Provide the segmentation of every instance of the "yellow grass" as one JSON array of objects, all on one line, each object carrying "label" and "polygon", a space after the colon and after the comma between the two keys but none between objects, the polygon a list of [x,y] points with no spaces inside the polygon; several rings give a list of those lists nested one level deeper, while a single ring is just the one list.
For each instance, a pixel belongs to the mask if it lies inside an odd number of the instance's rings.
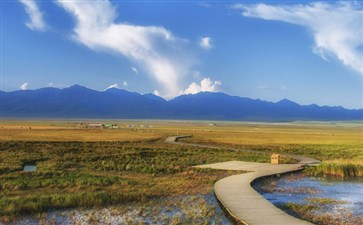
[{"label": "yellow grass", "polygon": [[[253,123],[231,122],[175,121],[159,121],[134,120],[130,121],[102,121],[106,123],[117,123],[120,127],[120,129],[111,130],[107,129],[95,129],[77,128],[78,121],[2,121],[0,132],[0,141],[17,141],[21,140],[26,141],[138,141],[162,138],[173,135],[192,134],[193,137],[185,141],[218,145],[231,146],[241,148],[249,148],[259,150],[265,150],[275,152],[285,152],[313,156],[323,160],[342,159],[352,159],[363,160],[363,123],[354,122],[346,123],[334,123],[324,122],[316,123],[312,122],[308,123]],[[209,123],[216,123],[216,126],[209,126]],[[82,121],[92,123],[101,121]],[[127,125],[133,125],[133,128],[127,128]]]},{"label": "yellow grass", "polygon": [[208,131],[195,131],[193,137],[188,142],[204,143],[242,148],[246,148],[260,150],[283,153],[284,152],[312,156],[322,160],[343,159],[353,159],[363,160],[363,124],[241,124],[241,125],[213,127]]},{"label": "yellow grass", "polygon": [[78,122],[50,121],[3,121],[0,130],[0,141],[139,141],[155,139],[163,137],[161,133],[157,133],[151,130],[131,129],[125,127],[121,129],[103,129],[95,128],[91,129],[78,127]]},{"label": "yellow grass", "polygon": [[161,137],[161,135],[156,133],[148,132],[125,130],[118,130],[84,129],[34,129],[30,130],[18,129],[1,129],[0,134],[0,141],[12,141],[10,140],[19,141],[140,141],[145,140],[156,139]]}]

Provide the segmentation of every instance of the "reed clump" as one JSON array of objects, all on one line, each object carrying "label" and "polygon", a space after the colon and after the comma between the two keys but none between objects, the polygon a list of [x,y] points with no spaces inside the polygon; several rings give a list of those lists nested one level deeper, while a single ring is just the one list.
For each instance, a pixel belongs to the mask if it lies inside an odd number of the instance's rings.
[{"label": "reed clump", "polygon": [[307,168],[305,171],[308,175],[317,176],[335,176],[344,178],[357,177],[363,177],[363,160],[355,161],[349,160],[336,160],[334,161],[328,161],[324,162],[319,165]]},{"label": "reed clump", "polygon": [[278,206],[287,212],[292,215],[299,218],[303,218],[315,224],[320,225],[342,225],[340,224],[350,225],[363,224],[363,217],[361,216],[354,215],[347,210],[341,209],[332,210],[332,206],[337,203],[330,200],[323,200],[323,204],[309,204],[287,203]]}]

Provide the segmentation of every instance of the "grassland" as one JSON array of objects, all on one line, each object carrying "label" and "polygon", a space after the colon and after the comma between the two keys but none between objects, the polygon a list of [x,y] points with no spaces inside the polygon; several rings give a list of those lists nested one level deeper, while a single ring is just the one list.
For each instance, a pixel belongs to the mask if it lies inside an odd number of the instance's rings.
[{"label": "grassland", "polygon": [[[224,177],[238,172],[219,171],[193,168],[193,165],[231,160],[238,160],[267,162],[270,157],[249,153],[240,153],[233,151],[176,146],[163,143],[164,137],[176,132],[162,131],[162,132],[132,129],[104,130],[96,130],[72,128],[64,128],[63,125],[48,127],[43,124],[37,125],[31,124],[32,129],[25,129],[22,124],[18,128],[3,126],[1,133],[0,158],[0,217],[3,222],[7,222],[25,215],[41,213],[51,209],[60,209],[86,207],[101,207],[109,205],[126,204],[133,202],[147,202],[157,197],[200,194],[206,194],[211,192],[214,182]],[[37,172],[23,172],[22,167],[27,164],[36,164]],[[90,135],[97,134],[92,142],[89,138],[73,141],[80,135]],[[67,137],[70,133],[77,133],[78,136]]]},{"label": "grassland", "polygon": [[195,133],[189,142],[206,143],[217,145],[268,151],[275,152],[299,154],[307,156],[311,156],[321,160],[354,159],[363,160],[363,125],[335,124],[320,124],[249,124],[232,127],[225,126],[217,127],[213,127],[208,135],[201,133]]},{"label": "grassland", "polygon": [[233,148],[250,149],[270,152],[287,153],[308,156],[321,160],[323,163],[316,167],[310,168],[307,172],[313,175],[319,175],[323,176],[330,175],[344,177],[359,176],[363,176],[363,123],[283,123],[281,124],[256,124],[224,125],[213,127],[207,132],[196,133],[187,142],[199,143],[233,147]]},{"label": "grassland", "polygon": [[[169,145],[163,142],[164,138],[172,135],[193,134],[192,138],[183,140],[190,142],[284,153],[291,153],[314,157],[329,163],[351,163],[360,164],[363,159],[363,125],[354,123],[344,124],[315,123],[309,124],[262,124],[221,122],[211,127],[208,122],[158,121],[117,121],[121,129],[88,129],[79,127],[77,121],[2,121],[0,132],[0,219],[5,222],[18,218],[23,215],[40,213],[52,209],[58,209],[84,207],[99,207],[136,202],[147,202],[156,197],[201,194],[210,193],[215,181],[234,172],[194,169],[193,165],[233,160],[269,162],[269,155],[247,153],[223,150]],[[23,165],[31,163],[37,165],[37,172],[22,172]],[[310,173],[320,174],[317,170]]]},{"label": "grassland", "polygon": [[157,133],[153,130],[134,128],[126,129],[87,129],[79,127],[79,122],[75,122],[71,121],[67,122],[63,121],[3,121],[1,125],[0,134],[0,141],[57,141],[62,142],[81,141],[125,141],[134,142],[146,140],[154,140],[163,137],[163,133],[159,132]]}]

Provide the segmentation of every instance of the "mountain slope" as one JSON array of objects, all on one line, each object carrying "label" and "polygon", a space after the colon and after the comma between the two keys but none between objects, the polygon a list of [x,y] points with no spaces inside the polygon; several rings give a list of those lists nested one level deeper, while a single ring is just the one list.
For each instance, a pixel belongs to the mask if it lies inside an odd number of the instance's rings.
[{"label": "mountain slope", "polygon": [[183,95],[168,101],[160,97],[150,94],[141,95],[141,94],[113,88],[100,92],[77,85],[67,88],[62,89],[52,88],[43,88],[35,90],[18,91],[10,92],[0,92],[0,108],[2,117],[23,118],[108,118],[131,119],[198,119],[221,120],[244,120],[267,121],[315,120],[359,120],[363,119],[363,109],[357,110],[350,110],[339,107],[332,107],[312,105],[303,106],[286,99],[280,101],[276,103],[233,96],[222,93],[216,93],[204,92],[193,95]]}]

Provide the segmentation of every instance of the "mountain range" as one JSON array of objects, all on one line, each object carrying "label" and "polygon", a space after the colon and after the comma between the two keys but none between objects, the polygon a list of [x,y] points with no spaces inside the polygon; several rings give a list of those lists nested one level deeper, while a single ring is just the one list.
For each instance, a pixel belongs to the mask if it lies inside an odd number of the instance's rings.
[{"label": "mountain range", "polygon": [[363,120],[363,109],[348,109],[338,106],[333,107],[327,106],[319,106],[315,104],[309,105],[301,105],[286,99],[280,101],[276,103],[265,101],[228,95],[220,92],[201,92],[196,94],[182,95],[168,101],[162,98],[152,94],[141,94],[127,91],[115,88],[108,89],[102,92],[94,90],[78,85],[74,85],[67,88],[61,89],[49,87],[35,90],[21,90],[10,92],[6,92],[0,91],[0,109],[2,118],[79,118],[100,119],[104,118],[115,119],[175,119],[228,120],[255,121],[283,121],[306,120]]}]

